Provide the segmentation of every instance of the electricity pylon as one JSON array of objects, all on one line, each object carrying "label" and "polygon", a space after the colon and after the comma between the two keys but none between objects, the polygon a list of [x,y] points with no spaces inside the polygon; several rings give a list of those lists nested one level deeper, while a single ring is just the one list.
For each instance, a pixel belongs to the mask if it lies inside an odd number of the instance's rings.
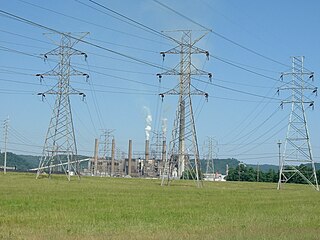
[{"label": "electricity pylon", "polygon": [[99,148],[100,153],[99,156],[104,159],[107,160],[109,159],[107,158],[111,158],[111,140],[113,137],[112,132],[114,132],[114,129],[103,129],[102,132],[103,132],[100,136],[100,141],[103,149]]},{"label": "electricity pylon", "polygon": [[164,165],[164,168],[161,185],[168,184],[171,179],[178,179],[182,178],[188,174],[195,180],[198,187],[200,187],[202,183],[200,176],[200,166],[198,145],[196,133],[195,122],[193,112],[191,95],[202,95],[208,98],[208,94],[207,93],[196,88],[191,84],[191,76],[198,75],[208,75],[211,80],[212,74],[198,69],[192,64],[192,54],[204,54],[209,58],[209,52],[195,46],[195,44],[203,38],[206,34],[193,41],[192,42],[191,30],[180,30],[182,35],[181,40],[174,40],[179,45],[169,50],[161,53],[164,58],[166,54],[180,54],[180,62],[174,69],[158,74],[159,79],[160,81],[163,75],[175,75],[179,76],[179,82],[177,86],[171,90],[160,94],[162,98],[166,95],[178,95],[179,97],[178,105],[172,133],[172,138],[169,145],[169,155]]},{"label": "electricity pylon", "polygon": [[159,160],[161,159],[161,155],[163,143],[163,139],[164,139],[162,132],[157,132],[153,131],[152,134],[150,147],[151,151],[150,150],[151,154],[150,159]]},{"label": "electricity pylon", "polygon": [[[281,78],[282,80],[284,76],[289,75],[292,77],[290,81],[282,86],[279,90],[290,90],[292,94],[280,104],[291,103],[291,112],[284,146],[284,150],[281,159],[279,169],[280,169],[279,173],[278,190],[282,187],[283,184],[287,182],[296,175],[300,176],[303,180],[309,184],[318,191],[319,190],[315,166],[312,153],[309,131],[307,126],[307,122],[305,110],[305,105],[313,106],[314,102],[305,96],[305,91],[317,92],[317,88],[308,82],[313,79],[314,73],[304,69],[304,57],[292,57],[292,72],[282,73]],[[305,167],[310,167],[305,165],[310,165],[312,169],[311,173],[308,173],[301,168],[300,164],[304,164]],[[305,80],[306,76],[309,81]]]},{"label": "electricity pylon", "polygon": [[[106,175],[108,172],[111,176],[111,164],[108,164],[108,163],[111,159],[111,146],[112,138],[114,138],[112,134],[114,131],[113,129],[104,129],[102,130],[103,132],[101,136],[100,134],[100,141],[102,146],[99,147],[99,152],[100,160],[103,160],[101,172],[103,171]],[[110,168],[108,168],[108,165],[110,165]]]},{"label": "electricity pylon", "polygon": [[204,144],[204,149],[206,153],[205,152],[204,158],[206,162],[206,174],[208,177],[211,173],[213,177],[213,181],[215,180],[215,176],[214,161],[214,157],[216,157],[217,151],[216,147],[217,143],[214,139],[213,137],[207,137],[207,138]]},{"label": "electricity pylon", "polygon": [[50,56],[55,56],[59,58],[59,63],[51,70],[42,74],[37,74],[41,80],[46,76],[53,76],[58,78],[58,80],[54,87],[47,91],[39,94],[43,98],[47,95],[56,95],[56,98],[49,126],[47,132],[42,155],[37,172],[37,179],[40,174],[47,171],[50,177],[54,169],[58,169],[66,174],[69,181],[72,173],[73,173],[79,177],[79,165],[77,159],[77,151],[75,135],[69,96],[72,95],[79,95],[85,98],[85,94],[75,89],[70,86],[70,76],[84,76],[88,78],[88,75],[77,70],[71,66],[71,57],[77,55],[87,56],[86,54],[73,48],[81,39],[85,37],[88,33],[84,33],[79,37],[75,37],[68,33],[64,33],[60,35],[60,41],[55,43],[58,47],[43,55],[45,60]]}]

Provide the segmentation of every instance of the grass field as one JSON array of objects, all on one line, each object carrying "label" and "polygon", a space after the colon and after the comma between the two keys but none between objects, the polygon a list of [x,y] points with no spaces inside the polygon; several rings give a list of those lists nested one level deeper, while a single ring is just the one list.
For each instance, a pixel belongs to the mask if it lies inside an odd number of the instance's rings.
[{"label": "grass field", "polygon": [[79,181],[74,178],[69,183],[64,176],[55,176],[50,180],[45,178],[36,180],[35,175],[10,173],[6,175],[0,173],[0,239],[155,239],[320,239],[320,193],[315,191],[308,186],[287,184],[283,190],[277,192],[275,184],[266,183],[206,182],[202,189],[197,189],[192,181],[175,181],[168,187],[161,187],[159,180],[109,178],[94,178],[84,177]]}]

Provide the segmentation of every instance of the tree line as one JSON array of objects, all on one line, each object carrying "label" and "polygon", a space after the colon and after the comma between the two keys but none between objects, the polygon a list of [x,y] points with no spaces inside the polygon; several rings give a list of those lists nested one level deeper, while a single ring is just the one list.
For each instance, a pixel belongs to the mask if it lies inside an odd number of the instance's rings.
[{"label": "tree line", "polygon": [[[225,179],[228,181],[236,181],[259,182],[278,182],[279,178],[279,171],[276,171],[272,169],[266,172],[256,169],[252,167],[248,167],[240,163],[237,167],[233,167],[229,168],[228,174]],[[287,175],[289,179],[288,183],[293,183],[304,184],[307,182],[298,174],[290,173],[286,174]],[[309,166],[305,165],[301,165],[296,168],[303,174],[303,175],[310,179],[313,173],[312,168]],[[319,180],[320,178],[320,169],[316,171],[317,179]]]}]

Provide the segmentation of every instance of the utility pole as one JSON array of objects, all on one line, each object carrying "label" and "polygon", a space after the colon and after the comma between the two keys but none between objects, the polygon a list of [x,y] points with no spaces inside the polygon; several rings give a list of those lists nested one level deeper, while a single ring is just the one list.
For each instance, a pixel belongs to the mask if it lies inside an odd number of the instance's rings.
[{"label": "utility pole", "polygon": [[197,54],[204,54],[209,58],[209,52],[196,47],[195,44],[203,38],[206,34],[193,41],[192,40],[192,31],[188,30],[182,30],[180,31],[175,31],[182,34],[181,40],[174,40],[177,46],[167,51],[160,53],[164,58],[166,54],[176,54],[180,55],[180,63],[174,69],[158,74],[159,79],[160,81],[163,75],[175,75],[179,76],[179,84],[171,90],[160,94],[162,98],[166,95],[175,95],[179,96],[178,106],[176,112],[176,116],[172,133],[172,137],[169,146],[169,156],[164,165],[164,171],[162,175],[162,180],[161,185],[168,184],[173,177],[179,178],[183,177],[184,172],[194,175],[193,177],[198,187],[202,186],[202,182],[199,175],[200,163],[197,137],[193,112],[191,95],[202,95],[208,98],[208,94],[192,86],[191,81],[191,76],[198,75],[208,75],[211,80],[212,74],[198,69],[192,64],[192,55]]},{"label": "utility pole", "polygon": [[[315,190],[319,191],[319,189],[315,166],[311,147],[309,131],[307,126],[307,122],[305,110],[305,104],[313,108],[314,102],[305,96],[305,92],[309,91],[313,93],[317,93],[317,88],[313,86],[310,82],[314,77],[314,72],[307,71],[304,67],[304,57],[292,57],[292,67],[291,72],[282,73],[281,79],[287,75],[291,76],[291,81],[284,84],[279,90],[291,90],[291,95],[286,100],[282,101],[281,106],[285,103],[291,103],[291,110],[282,158],[279,166],[280,170],[277,190],[281,189],[282,185],[289,181],[294,175],[299,175],[304,181],[312,186]],[[312,166],[312,171],[310,174],[302,171],[298,166],[302,164]]]},{"label": "utility pole", "polygon": [[7,150],[8,134],[9,120],[9,116],[4,122],[4,174],[6,174],[7,164]]},{"label": "utility pole", "polygon": [[[279,140],[277,144],[278,146],[278,151],[279,149],[278,153],[279,165],[279,174],[280,174],[281,159],[281,144],[282,144],[280,140]],[[281,175],[279,175],[279,179],[280,177],[281,179]]]},{"label": "utility pole", "polygon": [[69,181],[72,173],[80,177],[79,172],[79,164],[77,160],[77,151],[74,127],[73,123],[70,100],[69,95],[78,95],[84,98],[85,94],[71,87],[70,82],[71,76],[81,76],[90,77],[86,74],[75,69],[71,64],[71,60],[72,56],[79,55],[87,57],[85,53],[73,48],[84,37],[89,33],[84,33],[79,37],[75,37],[68,33],[62,33],[58,42],[57,42],[52,39],[58,47],[43,55],[45,60],[50,56],[59,57],[59,63],[50,71],[42,74],[38,74],[35,76],[39,76],[41,81],[46,76],[53,76],[58,78],[58,81],[53,88],[45,92],[37,94],[44,98],[48,95],[55,95],[56,99],[46,137],[43,149],[43,153],[39,165],[37,173],[37,179],[41,173],[42,173],[49,169],[48,173],[50,178],[56,164],[60,164]]}]

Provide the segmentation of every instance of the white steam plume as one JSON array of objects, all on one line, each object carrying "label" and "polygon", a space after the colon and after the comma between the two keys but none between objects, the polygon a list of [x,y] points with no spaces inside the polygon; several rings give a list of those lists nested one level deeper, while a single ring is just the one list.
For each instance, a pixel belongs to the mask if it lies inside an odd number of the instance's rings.
[{"label": "white steam plume", "polygon": [[145,106],[143,107],[146,113],[146,126],[145,128],[146,140],[149,140],[150,136],[150,133],[152,129],[151,125],[152,123],[152,116],[149,108]]},{"label": "white steam plume", "polygon": [[162,129],[163,137],[166,138],[167,128],[167,118],[163,118],[162,121]]}]

